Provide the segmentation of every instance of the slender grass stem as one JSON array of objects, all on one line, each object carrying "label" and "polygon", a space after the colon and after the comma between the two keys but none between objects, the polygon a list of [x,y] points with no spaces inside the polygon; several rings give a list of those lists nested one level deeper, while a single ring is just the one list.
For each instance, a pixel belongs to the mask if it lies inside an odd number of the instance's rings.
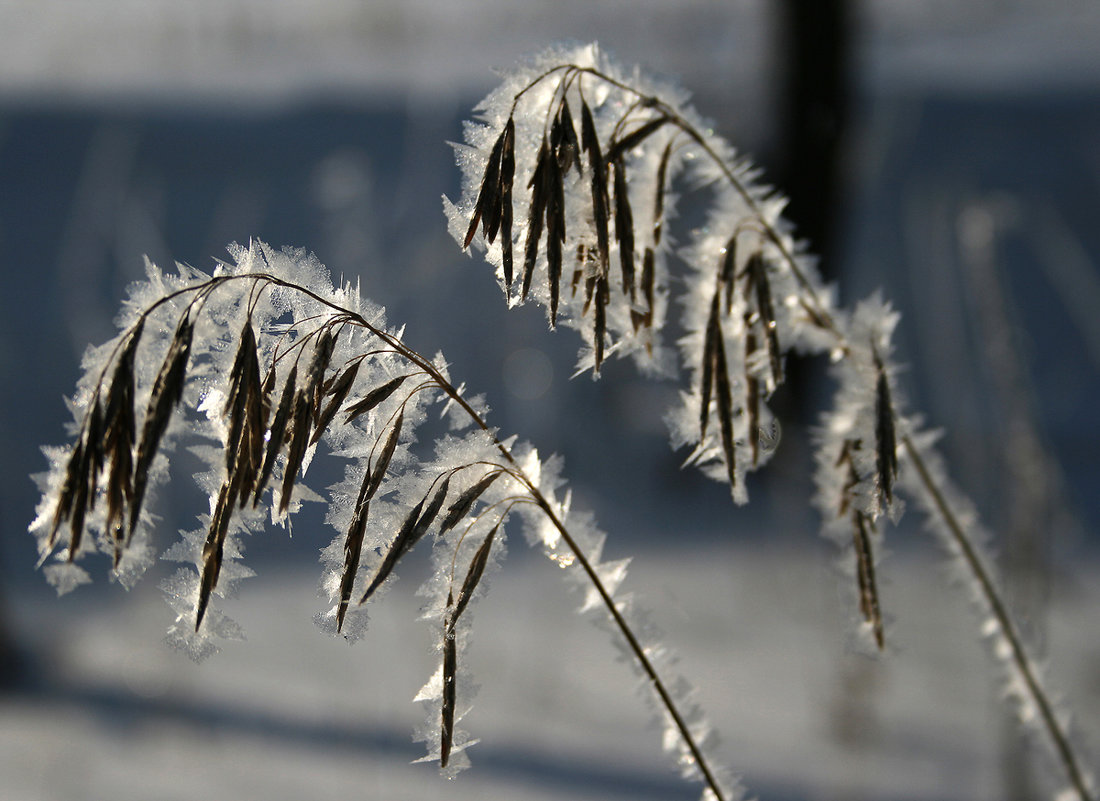
[{"label": "slender grass stem", "polygon": [[1095,801],[1089,793],[1084,774],[1067,735],[1058,721],[1048,697],[1041,685],[1031,660],[1027,654],[1020,636],[979,554],[931,473],[919,450],[908,435],[902,435],[901,443],[921,482],[971,573],[985,602],[1010,648],[1012,664],[1022,677],[1031,700],[1038,710],[1057,756],[1061,762],[1073,789],[1081,801]]}]

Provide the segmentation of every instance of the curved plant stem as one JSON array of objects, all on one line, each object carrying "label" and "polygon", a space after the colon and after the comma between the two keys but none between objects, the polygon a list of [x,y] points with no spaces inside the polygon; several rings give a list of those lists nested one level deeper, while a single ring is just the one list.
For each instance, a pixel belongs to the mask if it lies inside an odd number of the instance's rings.
[{"label": "curved plant stem", "polygon": [[[1085,774],[1063,728],[1058,722],[1051,703],[1036,674],[1032,663],[991,575],[984,565],[968,533],[948,503],[943,489],[929,471],[923,458],[908,435],[902,435],[900,442],[918,475],[920,485],[949,532],[964,564],[1009,645],[1012,663],[1021,675],[1026,693],[1036,708],[1074,792],[1083,801],[1094,801],[1088,790]],[[756,195],[738,175],[734,166],[724,158],[698,129],[674,107],[657,97],[649,95],[595,68],[564,64],[547,70],[532,80],[513,100],[512,114],[523,95],[540,82],[564,70],[563,83],[585,74],[635,96],[637,106],[651,109],[678,129],[702,151],[745,204],[765,238],[772,244],[805,294],[801,301],[819,327],[831,336],[842,359],[852,353],[848,334],[829,312],[813,284],[800,267],[795,253],[777,227],[768,220]],[[617,624],[627,637],[628,642],[684,737],[712,789],[721,796],[683,722],[676,714],[670,699],[609,597],[605,595],[597,577],[551,510],[544,506],[545,511],[570,546],[595,585]]]},{"label": "curved plant stem", "polygon": [[506,445],[500,440],[481,416],[462,396],[456,387],[442,375],[434,364],[393,335],[373,325],[359,315],[330,302],[305,288],[270,275],[253,273],[246,276],[231,276],[219,280],[229,280],[248,277],[265,279],[276,285],[300,292],[347,317],[349,321],[364,328],[418,368],[424,371],[447,397],[459,406],[479,428],[491,435],[494,445],[510,467],[509,473],[521,481],[535,503],[544,513],[561,536],[598,594],[612,620],[626,641],[631,652],[654,689],[663,707],[673,721],[715,801],[728,801],[715,774],[660,676],[631,627],[622,614],[584,551],[555,512],[552,504],[524,472]]},{"label": "curved plant stem", "polygon": [[902,435],[901,442],[923,485],[959,551],[963,560],[971,572],[985,602],[1010,648],[1012,664],[1022,677],[1033,702],[1037,708],[1057,754],[1076,794],[1083,801],[1092,801],[1082,769],[1066,734],[1060,726],[1050,702],[1037,677],[1032,663],[1026,652],[1020,636],[995,586],[978,553],[940,488],[933,478],[919,450],[908,435]]}]

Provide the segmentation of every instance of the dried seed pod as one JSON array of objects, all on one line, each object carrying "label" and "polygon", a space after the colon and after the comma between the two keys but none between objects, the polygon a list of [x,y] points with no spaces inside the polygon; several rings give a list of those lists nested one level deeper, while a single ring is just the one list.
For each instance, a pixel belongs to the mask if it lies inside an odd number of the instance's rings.
[{"label": "dried seed pod", "polygon": [[222,414],[229,418],[226,453],[227,473],[232,474],[240,468],[244,471],[248,480],[244,483],[250,487],[258,467],[254,462],[254,452],[253,441],[258,420],[262,413],[262,387],[260,379],[256,341],[250,320],[245,323],[240,336],[240,343],[230,374],[230,387]]},{"label": "dried seed pod", "polygon": [[734,417],[734,408],[723,335],[720,330],[717,332],[714,361],[714,372],[715,392],[720,430],[720,439],[729,482],[732,489],[737,487],[735,442],[733,429]]},{"label": "dried seed pod", "polygon": [[662,115],[653,118],[624,136],[613,142],[607,153],[607,161],[612,162],[622,159],[630,151],[670,120],[667,116]]},{"label": "dried seed pod", "polygon": [[319,418],[324,391],[324,376],[333,353],[336,341],[332,331],[332,325],[325,326],[315,344],[313,356],[303,384],[303,391],[307,394],[311,412],[312,424],[316,425]]},{"label": "dried seed pod", "polygon": [[445,533],[454,527],[469,511],[477,500],[504,472],[499,470],[495,470],[488,473],[461,493],[457,499],[448,507],[448,512],[440,527],[441,533]]},{"label": "dried seed pod", "polygon": [[664,212],[664,201],[667,178],[667,173],[674,144],[674,140],[670,139],[663,152],[659,163],[656,181],[656,191],[654,209],[652,234],[654,247],[660,244],[663,232]]},{"label": "dried seed pod", "polygon": [[359,401],[348,408],[345,423],[349,423],[361,415],[373,409],[382,403],[392,395],[411,374],[406,374],[389,380],[383,384],[370,391]]},{"label": "dried seed pod", "polygon": [[772,376],[773,388],[783,382],[783,374],[780,348],[778,343],[777,326],[767,273],[767,261],[759,251],[750,256],[745,268],[749,289],[754,293],[756,309],[764,332]]},{"label": "dried seed pod", "polygon": [[593,334],[594,362],[594,371],[598,374],[604,358],[606,331],[606,307],[610,297],[607,275],[601,275],[596,277],[594,294],[595,304]]},{"label": "dried seed pod", "polygon": [[483,234],[491,242],[489,233],[491,226],[495,237],[496,228],[492,221],[493,216],[499,224],[500,175],[501,155],[504,147],[505,131],[503,131],[496,140],[488,158],[471,222],[464,240],[463,249],[467,248],[476,233],[479,221],[483,223]]},{"label": "dried seed pod", "polygon": [[[256,482],[253,497],[253,507],[257,506],[272,472],[274,465],[286,440],[286,428],[292,412],[296,395],[297,365],[291,367],[284,384],[279,404],[269,430],[266,453],[260,474]],[[273,366],[268,378],[274,374],[275,370]]]},{"label": "dried seed pod", "polygon": [[207,538],[203,546],[202,558],[203,562],[200,579],[199,592],[196,609],[195,632],[199,630],[207,609],[210,596],[216,587],[223,559],[224,545],[233,507],[235,505],[240,481],[234,478],[223,481],[211,520]]},{"label": "dried seed pod", "polygon": [[632,309],[632,315],[635,331],[643,327],[647,328],[652,327],[653,323],[655,295],[655,253],[652,247],[646,247],[644,252],[640,282],[645,311],[641,312]]},{"label": "dried seed pod", "polygon": [[[760,382],[750,370],[746,369],[745,375],[746,395],[746,408],[748,420],[748,432],[752,463],[754,467],[758,465],[759,455],[760,434],[759,425]],[[744,349],[746,365],[750,364],[757,347],[756,338],[750,328],[746,325],[745,345]]]},{"label": "dried seed pod", "polygon": [[329,401],[319,417],[310,444],[315,444],[323,434],[350,392],[357,374],[361,361],[355,361],[334,379],[328,391]]},{"label": "dried seed pod", "polygon": [[633,216],[630,204],[625,165],[621,158],[612,162],[614,170],[614,206],[615,234],[619,247],[623,291],[634,301],[636,293],[634,279],[635,272],[634,261],[634,241]]},{"label": "dried seed pod", "polygon": [[510,287],[513,280],[513,248],[512,235],[513,219],[512,194],[515,165],[515,123],[510,116],[505,127],[503,148],[501,156],[500,179],[500,204],[501,208],[500,225],[503,273],[506,287]]},{"label": "dried seed pod", "polygon": [[860,609],[864,619],[871,627],[879,651],[884,649],[884,628],[879,600],[872,547],[868,529],[873,530],[873,526],[865,514],[853,508],[851,516],[853,525],[853,541],[856,560],[856,569]]},{"label": "dried seed pod", "polygon": [[133,449],[136,437],[136,424],[134,406],[134,365],[136,350],[143,331],[144,318],[140,318],[130,333],[128,341],[117,362],[108,393],[103,449],[110,460],[110,467],[108,472],[106,529],[115,543],[115,567],[119,561],[123,539],[123,521],[126,504],[132,500],[133,460]]},{"label": "dried seed pod", "polygon": [[503,516],[492,528],[474,555],[457,598],[452,606],[448,595],[448,611],[446,617],[446,627],[449,633],[453,633],[456,622],[467,606],[486,568],[493,540],[503,522]]},{"label": "dried seed pod", "polygon": [[448,475],[442,482],[436,490],[431,499],[418,519],[412,535],[413,543],[423,537],[439,513],[448,494],[450,477]]},{"label": "dried seed pod", "polygon": [[404,418],[403,411],[400,411],[394,422],[379,454],[378,460],[371,471],[371,477],[366,496],[368,500],[374,496],[382,482],[396,448],[400,435]]},{"label": "dried seed pod", "polygon": [[591,173],[591,190],[593,209],[593,223],[596,229],[597,247],[601,272],[606,275],[609,269],[609,200],[606,171],[606,162],[602,155],[593,119],[588,106],[586,102],[582,106],[582,149],[588,153]]},{"label": "dried seed pod", "polygon": [[876,466],[881,506],[885,508],[892,503],[892,488],[897,476],[898,467],[896,435],[890,389],[885,369],[876,352],[874,358],[877,374],[875,412]]},{"label": "dried seed pod", "polygon": [[721,333],[719,315],[719,296],[717,292],[712,302],[705,332],[700,384],[700,441],[705,439],[709,420],[710,404],[713,391],[717,350],[720,345]]},{"label": "dried seed pod", "polygon": [[415,544],[418,539],[415,535],[426,499],[421,499],[407,514],[405,519],[384,558],[376,574],[368,586],[360,600],[360,604],[365,603],[376,590],[392,572],[397,563]]},{"label": "dried seed pod", "polygon": [[402,526],[390,547],[377,573],[366,590],[360,602],[365,602],[390,574],[400,559],[411,550],[427,531],[438,514],[447,496],[449,485],[449,478],[445,478],[433,494],[430,501],[427,496],[409,511]]},{"label": "dried seed pod", "polygon": [[722,259],[720,263],[719,278],[720,286],[725,288],[726,315],[730,313],[732,308],[733,295],[736,279],[737,236],[735,233],[728,241],[724,248]]},{"label": "dried seed pod", "polygon": [[579,174],[581,169],[578,155],[581,148],[577,136],[567,99],[563,98],[558,114],[552,127],[551,141],[555,143],[555,150],[556,158],[562,173],[566,173],[571,167],[575,165]]},{"label": "dried seed pod", "polygon": [[189,318],[189,311],[185,311],[180,320],[164,361],[155,379],[147,407],[141,436],[136,453],[133,483],[133,498],[130,506],[129,537],[133,535],[139,518],[148,478],[148,473],[173,410],[182,398],[193,333],[193,325]]},{"label": "dried seed pod", "polygon": [[337,631],[340,632],[350,601],[355,578],[359,565],[370,505],[368,494],[371,478],[371,470],[365,470],[356,504],[344,543],[344,564],[340,586],[340,597],[337,612]]},{"label": "dried seed pod", "polygon": [[289,434],[289,442],[281,489],[279,509],[281,513],[286,512],[291,502],[293,488],[307,449],[311,430],[311,421],[314,415],[312,395],[303,387],[296,395]]},{"label": "dried seed pod", "polygon": [[542,234],[543,219],[546,207],[550,200],[550,187],[547,175],[552,155],[546,140],[544,138],[536,160],[536,166],[529,183],[532,193],[528,216],[524,266],[522,281],[521,296],[525,299],[530,289],[538,253],[538,244]]},{"label": "dried seed pod", "polygon": [[550,323],[552,328],[556,326],[562,270],[562,246],[566,238],[563,179],[562,170],[557,159],[549,159],[547,163],[546,179],[550,185],[547,204],[545,208],[547,236],[547,277],[550,300]]},{"label": "dried seed pod", "polygon": [[444,634],[442,682],[441,725],[441,740],[440,763],[441,768],[447,767],[452,746],[456,698],[457,650],[454,634]]}]

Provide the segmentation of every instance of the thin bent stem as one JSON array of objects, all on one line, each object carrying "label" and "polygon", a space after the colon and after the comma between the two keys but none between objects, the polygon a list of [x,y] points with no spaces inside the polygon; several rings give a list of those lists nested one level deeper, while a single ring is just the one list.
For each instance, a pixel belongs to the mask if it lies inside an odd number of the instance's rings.
[{"label": "thin bent stem", "polygon": [[639,665],[651,683],[667,713],[671,717],[716,801],[728,801],[714,773],[667,688],[634,632],[622,614],[585,553],[557,515],[549,501],[523,471],[508,448],[492,431],[487,423],[430,361],[395,337],[371,324],[363,318],[324,299],[304,288],[271,276],[265,276],[274,284],[294,289],[344,314],[379,338],[427,374],[445,394],[463,410],[477,426],[490,435],[498,451],[512,468],[509,472],[523,484],[536,504],[546,515],[569,548],[597,592],[613,621],[623,636]]},{"label": "thin bent stem", "polygon": [[538,504],[576,557],[577,561],[593,584],[614,622],[626,640],[631,651],[654,688],[666,710],[675,724],[703,777],[705,783],[717,801],[726,801],[725,796],[699,745],[696,741],[667,689],[645,651],[598,576],[589,560],[545,499],[531,486],[532,492]]},{"label": "thin bent stem", "polygon": [[1067,736],[1058,722],[1050,702],[1041,686],[1010,616],[977,552],[938,485],[933,478],[918,449],[908,435],[903,435],[901,441],[922,483],[976,581],[983,597],[1010,647],[1012,662],[1023,678],[1032,700],[1036,705],[1074,790],[1082,801],[1091,801],[1082,770]]}]

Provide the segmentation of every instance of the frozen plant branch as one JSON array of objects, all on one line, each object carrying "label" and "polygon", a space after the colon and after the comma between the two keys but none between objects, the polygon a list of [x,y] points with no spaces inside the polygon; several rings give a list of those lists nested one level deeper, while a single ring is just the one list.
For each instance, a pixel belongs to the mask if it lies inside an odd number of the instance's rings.
[{"label": "frozen plant branch", "polygon": [[[848,309],[840,308],[782,214],[785,201],[758,181],[758,173],[687,104],[685,94],[673,85],[618,66],[594,45],[551,49],[512,71],[479,107],[480,121],[467,124],[464,145],[455,146],[464,181],[460,199],[443,202],[452,233],[463,248],[482,247],[511,306],[532,299],[546,308],[551,328],[563,322],[585,338],[578,369],[598,372],[609,354],[630,355],[648,373],[672,374],[675,360],[662,341],[671,286],[668,222],[675,217],[676,190],[709,192],[706,224],[687,233],[677,256],[684,266],[679,362],[690,378],[670,419],[674,446],[691,448],[687,461],[729,485],[735,502],[746,503],[745,473],[764,464],[778,443],[778,426],[766,404],[783,379],[786,353],[828,354],[838,390],[816,438],[817,503],[824,516],[824,533],[851,553],[861,627],[879,650],[886,640],[876,578],[876,542],[881,518],[897,521],[903,509],[895,484],[924,507],[974,594],[996,660],[1005,670],[1021,723],[1048,746],[1073,798],[1095,799],[1095,787],[1067,733],[1066,715],[1056,712],[981,553],[979,528],[954,497],[945,472],[930,455],[931,439],[898,400],[891,342],[898,315],[877,296]],[[517,276],[516,249],[524,254]]]},{"label": "frozen plant branch", "polygon": [[[471,601],[484,592],[484,579],[498,566],[510,517],[521,517],[531,543],[546,550],[588,594],[588,607],[609,617],[671,726],[678,759],[686,774],[704,782],[706,798],[734,801],[737,787],[707,754],[710,729],[678,680],[670,683],[671,659],[629,597],[615,597],[626,564],[601,560],[603,536],[588,519],[571,511],[554,460],[543,462],[531,446],[500,438],[486,421],[482,404],[452,383],[442,354],[430,359],[409,348],[356,286],[332,287],[326,271],[313,257],[253,242],[248,248],[232,247],[233,262],[219,263],[212,276],[181,265],[178,276],[167,276],[148,264],[148,281],[132,290],[117,338],[88,352],[72,408],[77,442],[68,449],[47,449],[51,471],[39,478],[44,493],[32,526],[48,578],[63,592],[88,579],[78,561],[97,548],[111,555],[114,575],[129,586],[149,563],[153,525],[146,500],[167,478],[167,453],[179,442],[189,443],[208,465],[197,479],[211,511],[164,556],[193,565],[162,585],[177,615],[168,638],[199,660],[215,650],[215,639],[239,636],[239,630],[213,603],[249,572],[240,561],[246,533],[260,533],[267,517],[284,526],[305,500],[319,499],[303,482],[320,445],[348,462],[345,480],[331,487],[327,520],[338,533],[323,555],[329,609],[317,619],[324,630],[356,640],[364,631],[366,603],[384,590],[403,557],[425,538],[433,540],[436,569],[427,584],[427,617],[440,632],[441,669],[417,697],[431,707],[422,739],[448,776],[465,766],[470,737],[458,729],[472,691],[459,664],[470,631]],[[434,406],[450,417],[451,430],[434,438],[434,453],[427,455],[415,436]]]}]

